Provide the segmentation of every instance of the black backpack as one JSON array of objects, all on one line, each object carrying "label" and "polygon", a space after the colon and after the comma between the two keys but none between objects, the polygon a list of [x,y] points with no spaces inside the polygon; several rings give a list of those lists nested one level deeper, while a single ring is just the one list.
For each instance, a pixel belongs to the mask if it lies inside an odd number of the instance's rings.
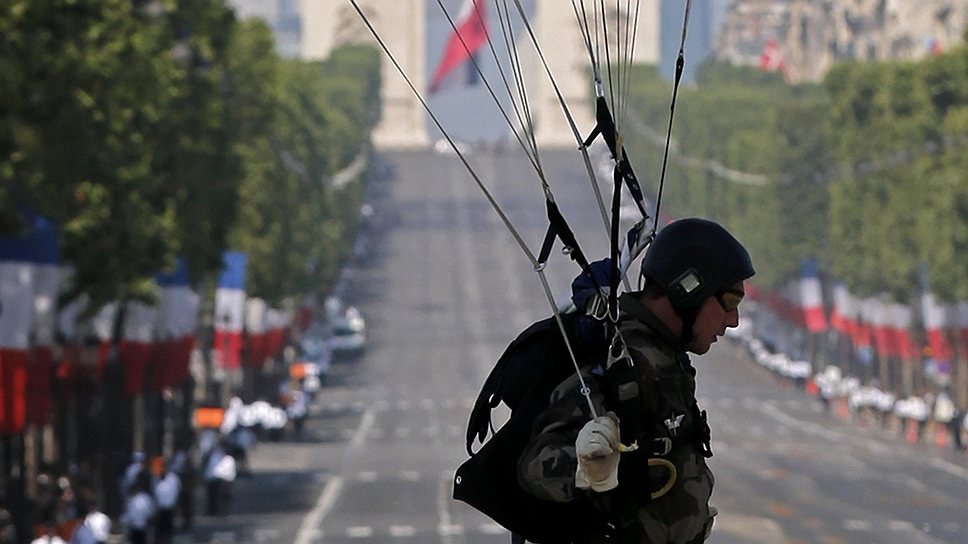
[{"label": "black backpack", "polygon": [[[585,495],[568,502],[545,501],[532,496],[520,487],[517,480],[517,461],[532,436],[534,419],[546,408],[555,387],[576,371],[555,318],[551,317],[532,324],[510,343],[487,378],[471,412],[466,433],[466,448],[471,457],[457,468],[454,483],[454,498],[469,504],[512,532],[538,544],[558,544],[572,542],[585,534],[604,531],[605,520]],[[577,360],[582,367],[601,363],[605,358],[607,347],[604,328],[600,322],[581,314],[561,314],[562,321]],[[497,431],[492,428],[491,413],[502,401],[512,410],[509,420]],[[475,439],[483,444],[477,452],[473,451]],[[489,431],[495,434],[485,442]]]}]

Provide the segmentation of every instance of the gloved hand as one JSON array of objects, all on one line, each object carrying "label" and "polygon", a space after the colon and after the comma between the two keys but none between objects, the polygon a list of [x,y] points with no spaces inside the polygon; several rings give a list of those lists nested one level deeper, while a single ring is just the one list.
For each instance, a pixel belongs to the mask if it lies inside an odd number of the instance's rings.
[{"label": "gloved hand", "polygon": [[618,484],[618,465],[620,456],[619,447],[620,442],[619,423],[618,417],[611,411],[605,415],[597,417],[584,425],[576,440],[576,452],[578,459],[578,466],[576,476],[576,487],[583,489],[591,489],[597,492],[604,492],[615,488]]}]

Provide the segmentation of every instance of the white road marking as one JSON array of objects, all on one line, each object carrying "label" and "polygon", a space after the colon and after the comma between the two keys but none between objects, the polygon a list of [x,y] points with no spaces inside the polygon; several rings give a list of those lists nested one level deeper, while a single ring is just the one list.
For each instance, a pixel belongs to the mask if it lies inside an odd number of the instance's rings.
[{"label": "white road marking", "polygon": [[932,458],[929,463],[934,467],[944,471],[952,475],[968,481],[968,471],[963,467],[959,466],[938,458]]},{"label": "white road marking", "polygon": [[420,402],[420,407],[425,410],[432,410],[435,406],[435,402],[431,399],[427,398],[423,398]]},{"label": "white road marking", "polygon": [[410,525],[391,525],[389,529],[389,534],[394,537],[410,537],[416,535],[416,528]]},{"label": "white road marking", "polygon": [[[303,519],[293,544],[310,544],[319,534],[319,528],[336,501],[343,485],[343,476],[334,476],[325,485],[314,507]],[[375,411],[367,410],[363,415],[360,425],[353,436],[343,457],[343,471],[347,470],[349,462],[363,445],[367,435],[375,420]]]},{"label": "white road marking", "polygon": [[366,526],[352,526],[346,528],[346,536],[350,538],[366,538],[371,537],[374,533],[372,527]]},{"label": "white road marking", "polygon": [[419,472],[415,471],[401,471],[399,475],[402,480],[411,482],[415,482],[419,481],[421,476]]},{"label": "white road marking", "polygon": [[872,527],[872,523],[867,520],[849,519],[844,521],[844,528],[848,530],[855,531],[869,531]]},{"label": "white road marking", "polygon": [[913,531],[917,529],[909,522],[901,520],[890,520],[887,524],[888,529],[893,532],[904,532]]},{"label": "white road marking", "polygon": [[357,480],[361,482],[373,482],[377,480],[378,476],[376,472],[372,471],[362,471],[357,474]]}]

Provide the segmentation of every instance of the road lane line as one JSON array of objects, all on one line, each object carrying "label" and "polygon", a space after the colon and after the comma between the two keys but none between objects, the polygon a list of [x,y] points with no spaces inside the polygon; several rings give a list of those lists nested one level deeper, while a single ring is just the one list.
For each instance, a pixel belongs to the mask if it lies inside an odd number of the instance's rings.
[{"label": "road lane line", "polygon": [[313,509],[304,517],[296,536],[294,544],[309,544],[321,533],[320,528],[323,521],[335,503],[343,486],[344,480],[342,475],[348,468],[349,463],[353,458],[356,451],[363,447],[367,435],[375,420],[375,413],[374,409],[368,409],[363,415],[361,422],[350,442],[344,455],[341,470],[341,475],[335,476],[326,483]]},{"label": "road lane line", "polygon": [[346,528],[346,536],[350,538],[366,538],[371,537],[374,533],[373,527],[365,526],[355,526]]},{"label": "road lane line", "polygon": [[[787,414],[770,403],[764,402],[758,402],[760,412],[784,424],[798,429],[806,433],[819,436],[831,442],[840,443],[844,442],[844,437],[841,433],[827,429],[820,425],[798,419]],[[745,401],[743,407],[747,407]]]},{"label": "road lane line", "polygon": [[416,528],[411,525],[390,525],[389,532],[390,536],[395,537],[411,537],[416,535]]},{"label": "road lane line", "polygon": [[968,471],[964,468],[941,459],[933,458],[930,462],[931,465],[952,475],[968,481]]}]

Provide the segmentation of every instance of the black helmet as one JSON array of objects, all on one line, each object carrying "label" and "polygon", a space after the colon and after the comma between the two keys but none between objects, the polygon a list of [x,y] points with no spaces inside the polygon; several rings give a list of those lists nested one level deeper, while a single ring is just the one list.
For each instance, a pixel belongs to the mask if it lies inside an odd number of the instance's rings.
[{"label": "black helmet", "polygon": [[674,221],[659,231],[646,252],[641,265],[641,273],[648,281],[657,285],[665,292],[677,313],[689,324],[693,321],[699,308],[708,297],[724,290],[735,283],[752,277],[755,273],[748,252],[730,233],[717,223],[699,218],[685,218]]}]

